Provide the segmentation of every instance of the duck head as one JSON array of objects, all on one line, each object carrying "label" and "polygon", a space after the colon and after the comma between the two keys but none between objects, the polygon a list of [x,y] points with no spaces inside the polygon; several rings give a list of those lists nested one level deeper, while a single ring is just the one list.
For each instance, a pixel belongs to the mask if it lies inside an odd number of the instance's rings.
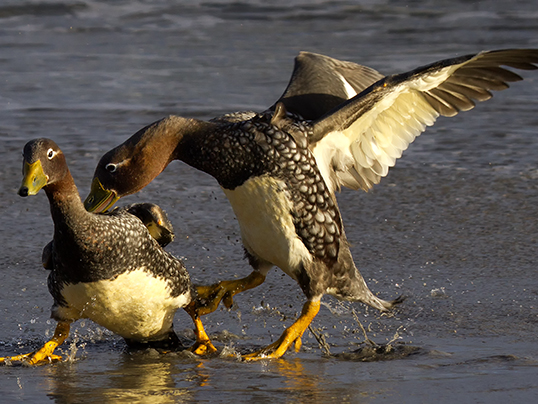
[{"label": "duck head", "polygon": [[181,137],[177,133],[184,120],[178,117],[168,117],[145,127],[136,133],[120,145],[103,155],[96,168],[90,192],[84,203],[86,209],[91,212],[103,212],[112,207],[119,198],[138,192],[160,174],[173,158],[173,153]]},{"label": "duck head", "polygon": [[152,178],[145,181],[143,177],[147,166],[150,163],[142,156],[147,153],[138,146],[129,140],[111,150],[102,156],[96,168],[91,186],[90,193],[85,200],[84,204],[86,209],[91,212],[103,212],[112,207],[119,198],[134,193],[150,182]]},{"label": "duck head", "polygon": [[43,187],[54,183],[63,179],[68,172],[67,165],[63,153],[54,141],[44,138],[40,138],[28,142],[23,149],[23,178],[21,186],[18,192],[19,195],[25,197],[31,195],[36,195]]}]

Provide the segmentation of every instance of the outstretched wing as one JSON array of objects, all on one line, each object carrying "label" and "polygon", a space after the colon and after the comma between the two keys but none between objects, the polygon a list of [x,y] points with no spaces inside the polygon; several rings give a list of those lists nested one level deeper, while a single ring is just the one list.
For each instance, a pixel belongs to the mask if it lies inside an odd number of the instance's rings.
[{"label": "outstretched wing", "polygon": [[297,114],[308,120],[318,119],[326,113],[359,93],[377,81],[385,77],[373,69],[350,62],[342,61],[318,54],[302,51],[295,59],[294,69],[289,83],[284,93],[280,98],[270,109],[274,110],[276,105],[281,101],[285,106],[287,111]]},{"label": "outstretched wing", "polygon": [[492,97],[490,90],[503,90],[509,87],[507,82],[523,80],[520,76],[501,66],[527,70],[538,69],[534,64],[538,62],[538,50],[522,49],[491,51],[440,61],[403,74],[393,75],[380,80],[356,96],[313,123],[313,134],[309,140],[310,147],[326,182],[333,191],[339,189],[342,185],[350,188],[368,190],[385,176],[411,142],[429,126],[433,125],[438,116],[455,116],[458,112],[472,109],[477,101],[484,101]]}]

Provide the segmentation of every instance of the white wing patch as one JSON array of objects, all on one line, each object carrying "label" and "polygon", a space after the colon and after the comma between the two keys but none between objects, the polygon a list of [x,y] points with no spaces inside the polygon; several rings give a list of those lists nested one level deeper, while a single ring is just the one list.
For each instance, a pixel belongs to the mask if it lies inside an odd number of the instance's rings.
[{"label": "white wing patch", "polygon": [[344,86],[344,89],[346,93],[348,99],[352,98],[357,95],[357,92],[355,90],[345,78],[344,76],[338,73],[336,73],[341,80]]},{"label": "white wing patch", "polygon": [[324,180],[330,190],[334,192],[335,189],[339,189],[340,184],[353,188],[358,188],[353,185],[355,181],[352,175],[349,179],[349,170],[353,165],[355,161],[350,148],[352,139],[342,132],[334,132],[319,141],[311,151],[315,157],[317,165]]},{"label": "white wing patch", "polygon": [[[485,101],[492,97],[490,90],[500,91],[509,87],[507,82],[523,80],[520,76],[505,67],[526,70],[537,70],[538,50],[530,49],[506,49],[508,50],[491,51],[440,61],[403,74],[386,77],[380,80],[370,88],[346,102],[330,114],[313,123],[313,133],[310,146],[324,179],[332,191],[338,190],[341,185],[356,189],[368,190],[385,176],[411,142],[429,126],[433,125],[439,115],[450,117],[473,108],[476,101]],[[347,90],[346,82],[342,80]]]},{"label": "white wing patch", "polygon": [[397,93],[393,96],[385,98],[382,104],[391,103],[386,107],[382,105],[371,110],[343,132],[346,136],[352,139],[351,148],[352,154],[355,160],[354,168],[360,173],[370,169],[376,176],[386,176],[390,167],[394,166],[396,159],[400,158],[403,152],[415,138],[423,132],[427,126],[431,126],[439,115],[427,102],[422,95],[412,90],[407,90]]},{"label": "white wing patch", "polygon": [[383,89],[383,97],[344,130],[331,132],[313,146],[312,150],[324,179],[332,191],[338,190],[341,185],[354,189],[368,190],[388,173],[389,168],[394,166],[396,161],[413,141],[429,126],[433,125],[439,115],[422,94],[444,82],[461,65],[453,65],[404,82],[391,88]]}]

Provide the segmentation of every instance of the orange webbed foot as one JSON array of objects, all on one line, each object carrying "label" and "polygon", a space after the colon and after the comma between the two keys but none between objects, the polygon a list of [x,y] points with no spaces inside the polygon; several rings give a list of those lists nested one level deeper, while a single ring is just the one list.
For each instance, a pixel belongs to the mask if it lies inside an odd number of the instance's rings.
[{"label": "orange webbed foot", "polygon": [[57,325],[55,332],[51,340],[44,344],[44,346],[38,350],[27,354],[17,355],[16,356],[0,358],[0,363],[5,364],[13,364],[13,362],[34,366],[48,364],[63,360],[61,356],[54,354],[55,349],[65,341],[69,334],[70,328],[70,322],[60,321]]},{"label": "orange webbed foot", "polygon": [[306,302],[302,310],[301,316],[297,319],[295,323],[285,330],[281,336],[277,341],[262,349],[256,352],[242,356],[242,359],[246,361],[254,361],[268,359],[276,359],[282,357],[291,346],[293,343],[295,346],[295,351],[298,352],[302,345],[302,335],[319,311],[320,305],[320,300]]}]

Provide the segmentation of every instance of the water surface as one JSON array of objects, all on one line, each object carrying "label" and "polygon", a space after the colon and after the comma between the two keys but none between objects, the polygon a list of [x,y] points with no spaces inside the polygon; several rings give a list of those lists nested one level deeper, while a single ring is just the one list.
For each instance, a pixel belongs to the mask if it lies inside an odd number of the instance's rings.
[{"label": "water surface", "polygon": [[[538,322],[537,236],[538,198],[538,72],[523,72],[525,79],[471,111],[450,119],[441,119],[415,142],[381,184],[368,194],[344,190],[338,197],[355,260],[373,290],[390,299],[404,293],[409,298],[392,316],[383,316],[359,304],[341,304],[327,296],[312,328],[325,337],[331,356],[327,355],[310,332],[305,333],[302,351],[272,362],[244,363],[228,358],[198,359],[183,353],[127,352],[123,340],[88,321],[75,323],[73,335],[62,349],[69,362],[36,368],[2,367],[1,402],[112,402],[116,403],[237,402],[482,402],[497,403],[530,401],[538,396],[538,352],[535,339]],[[65,153],[81,194],[87,193],[95,165],[102,154],[145,125],[171,113],[205,120],[225,112],[246,109],[262,110],[279,98],[289,79],[295,55],[302,49],[368,65],[388,75],[437,60],[487,49],[538,46],[538,11],[533,1],[410,1],[403,4],[387,0],[351,1],[186,1],[181,6],[171,1],[12,1],[0,5],[0,179],[0,246],[1,321],[0,355],[34,350],[51,335],[56,324],[48,318],[52,300],[46,288],[46,271],[40,268],[41,250],[53,233],[45,195],[24,199],[15,195],[21,180],[21,149],[28,139],[45,136],[54,139]],[[238,225],[225,198],[213,179],[176,161],[148,187],[123,202],[152,201],[164,207],[178,231],[170,251],[183,258],[195,282],[210,283],[250,273],[242,252]],[[203,319],[219,350],[246,352],[273,342],[299,313],[305,297],[293,281],[274,268],[263,286],[236,297],[233,310],[221,309]],[[359,322],[378,345],[394,341],[410,349],[407,355],[387,355],[373,362],[357,353],[365,338]],[[193,340],[189,317],[178,311],[175,328],[187,343]]]}]

